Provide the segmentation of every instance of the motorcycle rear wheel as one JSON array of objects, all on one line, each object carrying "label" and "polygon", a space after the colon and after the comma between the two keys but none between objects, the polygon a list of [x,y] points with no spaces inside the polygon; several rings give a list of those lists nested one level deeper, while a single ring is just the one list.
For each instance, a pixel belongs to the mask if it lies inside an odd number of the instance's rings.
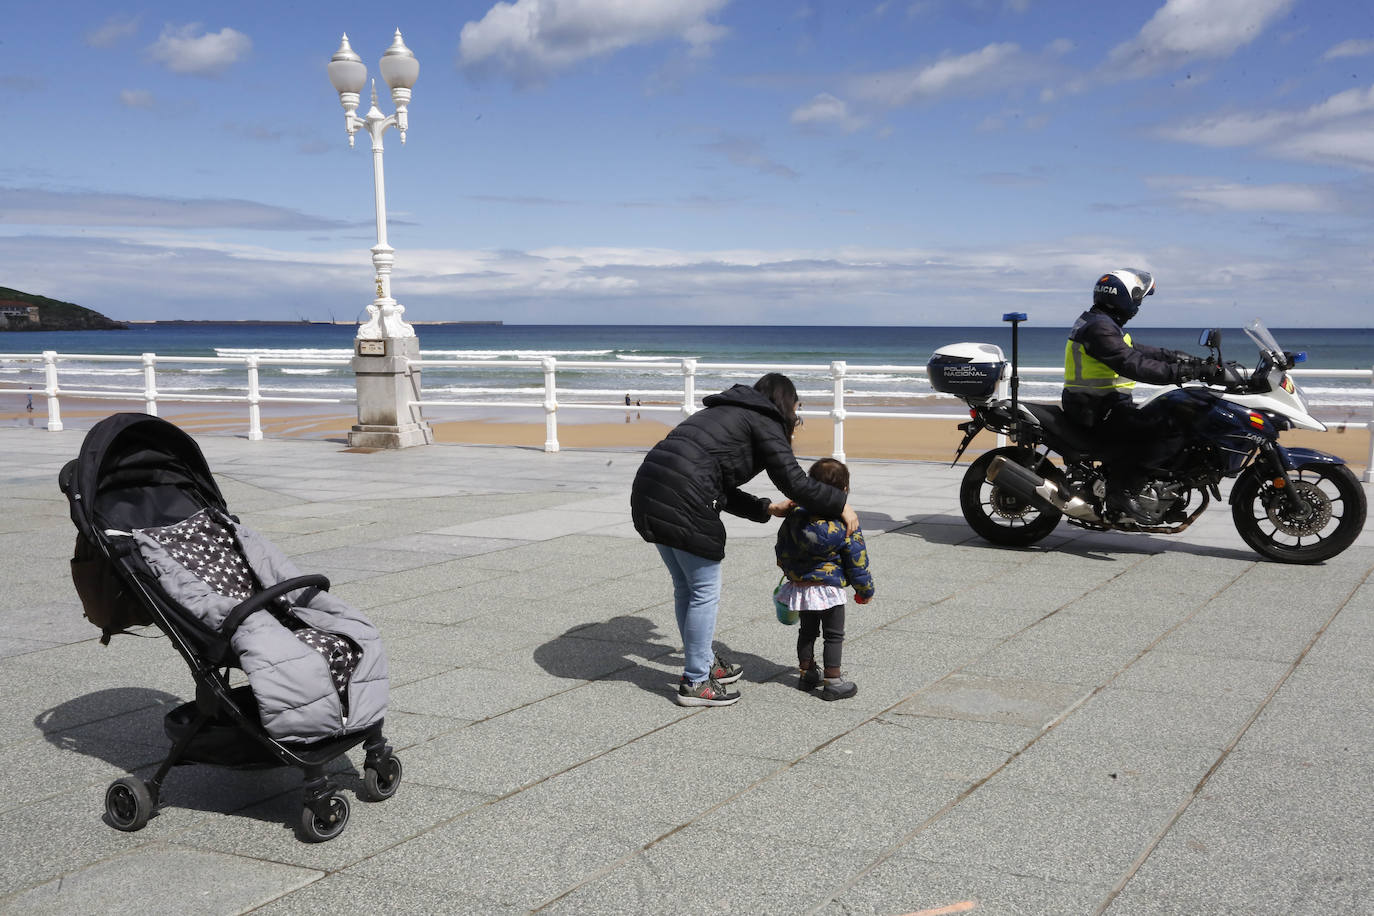
[{"label": "motorcycle rear wheel", "polygon": [[1238,532],[1247,545],[1270,560],[1296,564],[1313,564],[1334,557],[1352,544],[1363,528],[1367,511],[1366,499],[1362,485],[1345,464],[1306,464],[1290,475],[1296,492],[1303,501],[1304,511],[1295,513],[1286,496],[1252,468],[1238,479],[1232,497],[1232,516]]},{"label": "motorcycle rear wheel", "polygon": [[986,481],[987,468],[997,457],[1005,455],[1009,459],[1042,475],[1053,466],[1040,455],[1026,448],[1011,446],[988,451],[971,464],[962,481],[960,489],[960,506],[966,521],[979,536],[999,546],[1023,547],[1040,541],[1057,526],[1063,514],[1056,510],[1043,510],[1006,489]]}]

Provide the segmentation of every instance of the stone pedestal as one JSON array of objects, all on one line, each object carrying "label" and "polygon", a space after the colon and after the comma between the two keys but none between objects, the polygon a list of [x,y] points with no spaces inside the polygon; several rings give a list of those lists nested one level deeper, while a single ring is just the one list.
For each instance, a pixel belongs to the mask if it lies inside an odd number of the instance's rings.
[{"label": "stone pedestal", "polygon": [[433,433],[418,407],[410,407],[410,401],[421,399],[419,339],[413,336],[355,340],[355,355],[352,362],[356,382],[358,423],[348,432],[349,447],[380,448],[400,448],[433,443]]}]

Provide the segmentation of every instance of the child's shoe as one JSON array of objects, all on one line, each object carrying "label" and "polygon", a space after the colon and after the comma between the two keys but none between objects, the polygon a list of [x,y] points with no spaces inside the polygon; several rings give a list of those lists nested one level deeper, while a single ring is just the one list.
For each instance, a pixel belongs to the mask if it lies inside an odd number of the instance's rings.
[{"label": "child's shoe", "polygon": [[808,691],[812,690],[821,684],[822,678],[822,671],[818,665],[813,664],[811,667],[799,670],[799,677],[797,685],[798,689],[804,691]]},{"label": "child's shoe", "polygon": [[693,684],[688,683],[684,677],[680,681],[679,689],[674,699],[677,704],[683,706],[728,706],[740,700],[740,692],[726,689],[715,679],[710,677],[700,682]]},{"label": "child's shoe", "polygon": [[712,665],[708,676],[722,686],[736,683],[742,676],[742,665],[729,663],[716,654],[713,659]]},{"label": "child's shoe", "polygon": [[821,680],[821,690],[820,695],[823,700],[831,701],[853,697],[857,692],[857,684],[840,674],[834,677],[826,677]]}]

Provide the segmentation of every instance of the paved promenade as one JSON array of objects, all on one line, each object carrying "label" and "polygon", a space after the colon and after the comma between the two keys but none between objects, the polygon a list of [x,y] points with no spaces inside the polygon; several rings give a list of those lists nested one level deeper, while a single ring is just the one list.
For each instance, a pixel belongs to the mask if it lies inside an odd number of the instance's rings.
[{"label": "paved promenade", "polygon": [[167,750],[162,715],[194,694],[190,672],[166,640],[121,637],[105,648],[81,614],[66,567],[74,532],[55,478],[84,433],[0,428],[0,913],[209,914],[473,913],[626,914],[1337,914],[1374,912],[1374,580],[1374,532],[1322,567],[1292,567],[1261,561],[1238,538],[1222,505],[1179,538],[1093,534],[1065,526],[1034,550],[995,549],[971,535],[956,507],[961,468],[922,462],[853,462],[853,497],[868,537],[878,598],[850,611],[845,666],[861,688],[855,699],[828,704],[794,689],[794,629],[778,626],[771,609],[774,528],[731,519],[718,646],[745,667],[741,703],[725,709],[680,709],[669,698],[681,664],[666,572],[628,522],[628,487],[643,452],[435,446],[396,453],[354,453],[328,441],[200,439],[232,510],[377,622],[393,669],[387,735],[404,763],[404,784],[389,802],[359,800],[361,749],[339,773],[353,816],[338,840],[312,846],[293,836],[302,803],[298,771],[180,767],[167,778],[161,810],[141,832],[123,834],[102,823],[105,786],[128,771],[148,776]]}]

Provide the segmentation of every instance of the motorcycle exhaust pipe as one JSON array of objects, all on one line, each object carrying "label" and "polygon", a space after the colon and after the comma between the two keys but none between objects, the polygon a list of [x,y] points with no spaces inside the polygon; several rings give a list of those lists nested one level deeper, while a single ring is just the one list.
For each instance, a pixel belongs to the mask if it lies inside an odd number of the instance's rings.
[{"label": "motorcycle exhaust pipe", "polygon": [[1080,497],[1062,494],[1058,486],[1003,455],[995,458],[989,465],[986,476],[987,481],[1010,491],[1043,511],[1058,511],[1077,519],[1094,522],[1101,520],[1090,504]]}]

